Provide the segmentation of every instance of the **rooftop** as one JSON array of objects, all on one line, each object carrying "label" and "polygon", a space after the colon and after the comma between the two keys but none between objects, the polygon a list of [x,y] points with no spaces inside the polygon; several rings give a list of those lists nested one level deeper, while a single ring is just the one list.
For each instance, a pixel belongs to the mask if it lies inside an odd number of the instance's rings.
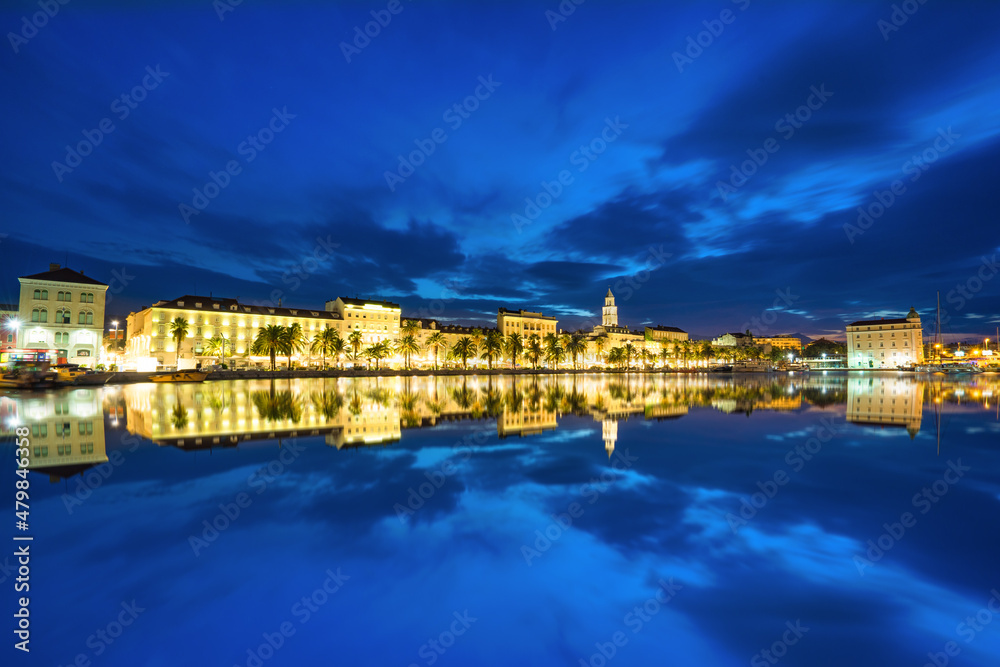
[{"label": "rooftop", "polygon": [[244,314],[284,317],[307,317],[334,320],[342,319],[339,314],[321,309],[313,309],[278,307],[263,306],[242,304],[235,299],[229,298],[218,298],[193,295],[185,295],[171,300],[155,302],[151,307],[171,309],[216,312],[232,312]]},{"label": "rooftop", "polygon": [[672,332],[681,333],[688,333],[682,329],[675,327],[671,327],[659,325],[653,327],[646,327],[651,330],[658,331]]},{"label": "rooftop", "polygon": [[57,264],[50,264],[50,270],[45,272],[20,277],[21,280],[36,280],[67,283],[73,283],[104,286],[108,286],[104,283],[89,277],[85,276],[83,272],[79,272],[68,268],[62,268]]},{"label": "rooftop", "polygon": [[362,306],[366,305],[379,305],[388,308],[401,309],[401,305],[387,301],[342,297],[337,298],[346,305]]},{"label": "rooftop", "polygon": [[885,325],[883,324],[902,324],[913,323],[905,318],[895,318],[893,319],[880,319],[856,321],[848,325],[849,327],[858,326]]},{"label": "rooftop", "polygon": [[543,319],[556,321],[557,317],[544,315],[540,312],[536,311],[529,311],[522,309],[516,311],[500,307],[502,308],[498,308],[498,314],[506,314],[518,316],[531,317],[537,319]]}]

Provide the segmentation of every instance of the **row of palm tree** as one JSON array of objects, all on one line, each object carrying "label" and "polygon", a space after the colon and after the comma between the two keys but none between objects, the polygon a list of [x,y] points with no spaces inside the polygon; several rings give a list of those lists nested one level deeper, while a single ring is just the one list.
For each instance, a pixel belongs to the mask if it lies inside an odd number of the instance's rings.
[{"label": "row of palm tree", "polygon": [[[458,362],[466,370],[470,359],[484,359],[489,369],[506,361],[513,369],[522,357],[536,370],[543,360],[556,369],[569,358],[574,369],[579,368],[579,361],[586,356],[589,341],[584,335],[567,333],[523,336],[515,332],[505,336],[495,329],[487,330],[476,328],[449,347],[443,332],[433,331],[422,346],[418,340],[419,324],[412,320],[404,320],[400,339],[394,342],[383,340],[365,347],[362,331],[354,330],[344,339],[337,331],[329,326],[308,339],[298,322],[289,326],[271,325],[261,326],[247,353],[269,357],[272,371],[279,355],[287,357],[288,368],[292,368],[292,356],[306,350],[321,357],[321,367],[326,370],[328,357],[334,358],[341,369],[344,357],[356,361],[364,359],[379,369],[381,361],[397,354],[402,355],[404,367],[410,370],[412,358],[423,350],[434,353],[434,368],[439,369],[440,353],[447,360]],[[634,363],[645,366],[660,364],[665,367],[671,359],[677,365],[688,366],[690,361],[721,361],[756,360],[764,357],[762,350],[756,346],[733,347],[711,345],[709,341],[661,341],[659,355],[630,342],[604,352],[610,342],[606,335],[593,340],[597,360],[622,369],[632,368]],[[233,342],[219,334],[207,340],[206,352],[223,360],[227,354],[233,354]],[[170,333],[178,351],[189,330],[188,321],[178,316],[170,324]],[[776,361],[784,356],[784,350],[773,350],[771,358]]]}]

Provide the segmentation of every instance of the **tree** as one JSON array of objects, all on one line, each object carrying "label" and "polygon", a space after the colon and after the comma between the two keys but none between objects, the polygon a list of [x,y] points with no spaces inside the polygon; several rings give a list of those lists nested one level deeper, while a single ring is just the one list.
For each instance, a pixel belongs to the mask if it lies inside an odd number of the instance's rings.
[{"label": "tree", "polygon": [[292,370],[292,364],[291,359],[292,355],[304,349],[308,342],[300,324],[297,322],[282,328],[283,353],[287,355],[288,363],[288,369]]},{"label": "tree", "polygon": [[699,345],[699,350],[698,350],[700,358],[706,362],[706,365],[712,359],[714,355],[714,351],[710,341],[704,339]]},{"label": "tree", "polygon": [[420,347],[413,334],[407,332],[398,342],[396,348],[404,357],[404,366],[408,371],[410,367],[410,356],[419,352]]},{"label": "tree", "polygon": [[491,329],[485,334],[484,339],[480,348],[482,353],[482,357],[486,358],[488,362],[488,368],[492,369],[493,358],[502,356],[503,346],[503,336],[497,329]]},{"label": "tree", "polygon": [[400,328],[403,335],[409,335],[416,336],[417,332],[421,329],[420,323],[416,320],[408,319],[403,321]]},{"label": "tree", "polygon": [[577,356],[585,353],[587,348],[586,341],[582,335],[578,334],[573,334],[565,344],[565,350],[572,357],[574,369],[577,369]]},{"label": "tree", "polygon": [[531,361],[533,369],[537,369],[538,360],[543,356],[543,350],[541,342],[537,334],[530,334],[526,348],[525,356]]},{"label": "tree", "polygon": [[438,370],[438,355],[439,349],[448,347],[444,336],[440,331],[436,331],[429,336],[426,342],[428,349],[433,349],[435,360],[435,370]]},{"label": "tree", "polygon": [[359,352],[363,344],[363,336],[360,330],[354,330],[348,337],[348,341],[352,347],[353,353],[353,357],[356,361],[359,357]]},{"label": "tree", "polygon": [[256,355],[266,355],[270,357],[270,361],[271,371],[275,370],[276,360],[276,355],[284,350],[283,344],[284,328],[278,325],[267,325],[259,328],[256,336],[251,346],[251,352]]},{"label": "tree", "polygon": [[831,355],[846,355],[846,345],[838,342],[829,340],[825,338],[821,338],[808,344],[804,350],[802,356],[811,358],[820,357],[824,354]]},{"label": "tree", "polygon": [[543,343],[544,353],[546,361],[553,362],[555,369],[558,369],[558,364],[565,354],[565,350],[561,345],[558,337],[554,333],[549,333],[544,336]]},{"label": "tree", "polygon": [[603,351],[607,344],[608,340],[606,335],[603,334],[596,337],[594,341],[595,348],[598,362],[603,362]]},{"label": "tree", "polygon": [[220,365],[224,363],[224,359],[227,353],[231,355],[233,350],[233,343],[221,335],[217,335],[210,338],[206,343],[205,352],[209,355],[215,355],[220,357],[219,361]]},{"label": "tree", "polygon": [[179,366],[179,362],[182,342],[187,336],[189,332],[189,326],[188,322],[185,318],[178,316],[171,323],[169,329],[169,333],[175,342],[175,365]]},{"label": "tree", "polygon": [[[338,354],[344,350],[344,344],[337,331],[329,326],[326,326],[323,330],[317,333],[313,338],[310,347],[310,351],[314,354],[319,353],[322,357],[322,366],[325,371],[326,365],[326,355]],[[336,349],[339,345],[339,351]]]},{"label": "tree", "polygon": [[636,354],[636,350],[632,343],[630,341],[624,345],[623,352],[625,356],[626,367],[631,370],[631,365],[632,357]]},{"label": "tree", "polygon": [[524,342],[520,333],[513,332],[504,339],[504,350],[510,359],[512,369],[515,368],[517,358],[520,357],[524,350]]},{"label": "tree", "polygon": [[619,347],[613,347],[608,354],[608,363],[617,366],[621,368],[625,360],[625,354],[623,348]]},{"label": "tree", "polygon": [[459,339],[452,348],[452,353],[456,358],[460,358],[462,362],[463,368],[467,370],[467,359],[476,355],[477,351],[477,346],[470,337],[464,336]]}]

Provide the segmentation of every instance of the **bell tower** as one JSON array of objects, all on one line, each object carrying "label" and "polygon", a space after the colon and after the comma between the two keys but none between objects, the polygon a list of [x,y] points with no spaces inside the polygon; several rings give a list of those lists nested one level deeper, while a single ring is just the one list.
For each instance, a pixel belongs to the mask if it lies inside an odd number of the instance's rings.
[{"label": "bell tower", "polygon": [[605,301],[602,314],[602,325],[605,327],[618,327],[618,319],[617,308],[615,304],[615,298],[609,286]]}]

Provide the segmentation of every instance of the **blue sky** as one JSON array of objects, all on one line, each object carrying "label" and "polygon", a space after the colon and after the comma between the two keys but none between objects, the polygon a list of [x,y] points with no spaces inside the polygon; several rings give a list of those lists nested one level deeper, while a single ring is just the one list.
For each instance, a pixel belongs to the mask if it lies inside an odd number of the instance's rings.
[{"label": "blue sky", "polygon": [[[926,3],[893,29],[890,3],[613,3],[590,0],[556,23],[552,3],[407,3],[374,3],[243,2],[220,15],[211,2],[70,3],[33,33],[22,22],[40,9],[33,2],[8,3],[0,16],[7,42],[0,51],[1,109],[8,128],[2,137],[0,257],[5,268],[0,300],[16,300],[16,279],[60,261],[114,285],[109,313],[120,317],[153,301],[196,292],[314,307],[339,295],[380,296],[401,302],[405,314],[485,321],[500,307],[542,308],[573,329],[598,316],[606,287],[614,285],[625,325],[666,324],[707,336],[759,321],[756,332],[838,333],[846,321],[875,316],[902,316],[912,304],[930,321],[939,289],[952,334],[994,332],[1000,310],[994,262],[1000,243],[994,185],[1000,169],[1000,80],[996,29],[1000,8],[985,2]],[[106,119],[114,127],[72,171],[53,166]],[[232,164],[227,185],[195,215],[181,208]],[[435,147],[401,183],[386,178],[421,145]],[[345,44],[374,17],[392,20],[345,57]],[[878,212],[877,190],[890,205],[865,228],[858,227],[858,207]],[[120,100],[145,79],[149,87],[127,112]],[[260,151],[245,142],[264,129]],[[750,177],[730,181],[733,164]]]}]

